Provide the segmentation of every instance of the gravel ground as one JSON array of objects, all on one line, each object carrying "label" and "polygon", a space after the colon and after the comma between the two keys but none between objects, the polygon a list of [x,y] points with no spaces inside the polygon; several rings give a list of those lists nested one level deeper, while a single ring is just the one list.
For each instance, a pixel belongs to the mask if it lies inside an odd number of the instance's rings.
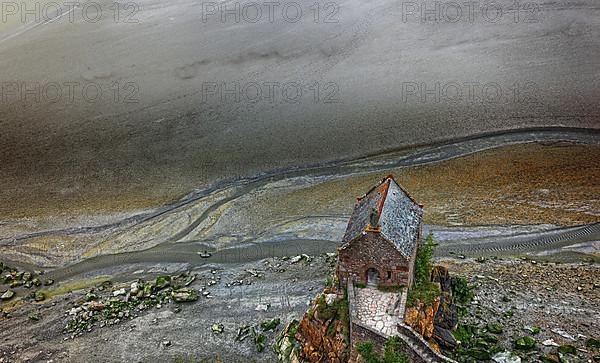
[{"label": "gravel ground", "polygon": [[[205,287],[210,293],[210,298],[202,296],[197,302],[177,304],[173,303],[141,312],[138,317],[102,328],[95,327],[92,331],[73,338],[61,332],[69,319],[67,312],[87,290],[70,293],[39,304],[25,303],[0,319],[0,362],[173,362],[178,360],[216,362],[273,362],[276,358],[271,348],[277,334],[289,320],[302,316],[309,302],[322,288],[334,262],[333,258],[324,255],[313,258],[309,264],[304,260],[294,263],[280,259],[269,259],[225,269],[215,266],[209,270],[195,271],[199,276],[190,287],[198,288]],[[235,341],[238,328],[245,325],[257,325],[270,318],[281,318],[281,323],[275,331],[264,333],[267,337],[264,352],[258,353],[250,338],[242,342]],[[223,324],[224,330],[222,334],[212,333],[211,326],[216,323]],[[33,321],[28,317],[32,314],[40,315],[40,321]],[[259,277],[255,277],[247,270],[259,270]],[[243,280],[243,285],[227,286],[233,282]],[[206,287],[209,280],[216,280],[217,284]],[[257,308],[269,304],[266,311]]]},{"label": "gravel ground", "polygon": [[[556,352],[556,347],[543,345],[542,342],[551,339],[559,345],[570,344],[579,349],[577,357],[569,356],[572,362],[585,362],[592,359],[594,353],[584,345],[588,338],[600,339],[600,307],[598,303],[600,299],[600,267],[596,264],[562,264],[539,262],[532,260],[490,260],[480,263],[470,260],[460,262],[456,260],[443,260],[441,263],[449,268],[451,273],[462,275],[468,278],[475,289],[475,297],[468,309],[468,313],[461,318],[461,324],[473,324],[482,327],[489,323],[498,323],[502,325],[504,332],[498,336],[499,345],[510,351],[515,351],[513,341],[528,334],[536,340],[537,349],[520,355],[530,361],[538,361],[539,354]],[[534,334],[526,328],[540,328],[539,333]],[[573,339],[565,336],[570,335]]]}]

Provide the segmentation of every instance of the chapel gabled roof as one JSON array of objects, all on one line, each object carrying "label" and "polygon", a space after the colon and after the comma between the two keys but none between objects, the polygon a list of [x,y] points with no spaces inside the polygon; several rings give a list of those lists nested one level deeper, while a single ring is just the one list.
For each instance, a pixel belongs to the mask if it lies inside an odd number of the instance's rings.
[{"label": "chapel gabled roof", "polygon": [[[346,243],[351,241],[367,230],[375,230],[378,226],[378,232],[384,235],[386,239],[393,243],[397,250],[407,257],[412,256],[417,243],[419,229],[423,214],[422,206],[413,199],[408,192],[397,183],[391,175],[382,180],[379,184],[370,189],[367,193],[358,199],[344,235],[342,242]],[[371,221],[377,221],[377,226],[371,226]]]}]

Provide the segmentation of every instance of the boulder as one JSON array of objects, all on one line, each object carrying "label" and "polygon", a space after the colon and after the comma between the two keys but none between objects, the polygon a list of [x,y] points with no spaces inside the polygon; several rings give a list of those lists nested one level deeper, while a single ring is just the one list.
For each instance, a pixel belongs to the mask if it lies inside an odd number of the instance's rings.
[{"label": "boulder", "polygon": [[189,302],[198,300],[198,292],[196,289],[190,288],[180,288],[180,289],[172,291],[171,294],[175,302]]},{"label": "boulder", "polygon": [[452,297],[450,293],[446,291],[441,293],[439,305],[435,315],[434,324],[442,328],[451,330],[455,329],[458,323],[458,314],[456,305],[452,303]]},{"label": "boulder", "polygon": [[457,342],[452,333],[451,330],[443,328],[439,326],[434,326],[433,338],[442,346],[449,349],[453,349],[457,346]]},{"label": "boulder", "polygon": [[325,294],[325,301],[328,306],[332,305],[335,301],[337,298],[337,294]]},{"label": "boulder", "polygon": [[216,323],[211,326],[211,331],[215,334],[219,334],[223,333],[224,329],[224,325],[219,323]]},{"label": "boulder", "polygon": [[8,300],[15,296],[15,292],[9,289],[8,288],[0,297],[0,299],[4,300]]},{"label": "boulder", "polygon": [[39,302],[45,300],[46,296],[44,292],[40,291],[36,291],[33,295],[34,300],[37,302]]},{"label": "boulder", "polygon": [[521,363],[521,358],[518,356],[509,351],[502,351],[504,352],[499,352],[492,356],[492,361],[496,363]]}]

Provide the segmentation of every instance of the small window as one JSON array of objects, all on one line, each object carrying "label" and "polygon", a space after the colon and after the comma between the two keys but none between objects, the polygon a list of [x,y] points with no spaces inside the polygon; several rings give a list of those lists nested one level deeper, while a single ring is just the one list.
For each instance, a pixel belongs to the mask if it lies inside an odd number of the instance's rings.
[{"label": "small window", "polygon": [[387,271],[387,278],[390,279],[392,278],[392,272],[391,271]]}]

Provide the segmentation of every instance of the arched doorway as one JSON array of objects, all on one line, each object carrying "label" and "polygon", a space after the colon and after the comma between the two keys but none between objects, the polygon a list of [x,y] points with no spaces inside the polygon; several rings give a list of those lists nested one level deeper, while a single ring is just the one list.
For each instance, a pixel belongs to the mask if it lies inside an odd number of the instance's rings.
[{"label": "arched doorway", "polygon": [[376,269],[372,268],[369,268],[366,273],[367,275],[367,284],[372,286],[376,286],[378,284],[379,280],[379,273]]}]

